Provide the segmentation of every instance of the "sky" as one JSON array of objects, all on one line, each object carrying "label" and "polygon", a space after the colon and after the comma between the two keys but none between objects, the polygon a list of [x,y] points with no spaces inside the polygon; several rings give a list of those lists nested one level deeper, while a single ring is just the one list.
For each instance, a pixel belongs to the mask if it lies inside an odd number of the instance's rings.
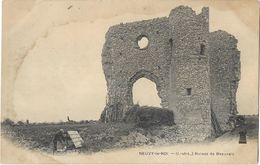
[{"label": "sky", "polygon": [[[26,53],[25,57],[22,61],[15,78],[13,96],[13,111],[15,115],[10,117],[16,120],[26,120],[42,122],[47,121],[65,121],[67,116],[72,120],[85,120],[98,119],[105,105],[106,97],[106,83],[101,64],[101,58],[102,48],[105,41],[105,34],[110,26],[124,22],[130,22],[168,16],[171,10],[180,5],[187,5],[192,7],[198,14],[203,6],[208,6],[210,15],[209,23],[211,32],[219,29],[224,30],[235,36],[238,40],[238,48],[241,52],[241,78],[237,94],[238,111],[242,114],[256,114],[258,106],[258,22],[258,6],[254,0],[220,1],[203,1],[147,0],[140,1],[136,0],[95,0],[76,1],[60,0],[55,0],[51,1],[43,0],[24,0],[23,3],[19,0],[9,0],[4,2],[4,21],[5,31],[8,41],[4,40],[9,50],[13,51],[17,57]],[[155,88],[155,84],[146,79],[141,79],[136,82],[133,89],[134,97],[134,102],[138,102],[142,105],[159,105],[159,99]],[[7,52],[2,55],[7,56],[13,55]],[[10,65],[14,64],[16,60],[10,60]]]}]

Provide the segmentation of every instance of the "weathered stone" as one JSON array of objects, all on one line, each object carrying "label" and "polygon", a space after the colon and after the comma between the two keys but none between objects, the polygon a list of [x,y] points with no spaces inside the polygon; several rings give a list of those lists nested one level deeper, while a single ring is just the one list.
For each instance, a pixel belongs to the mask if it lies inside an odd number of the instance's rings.
[{"label": "weathered stone", "polygon": [[[154,82],[158,91],[158,95],[161,100],[161,106],[174,111],[174,119],[176,124],[183,124],[192,129],[196,130],[198,134],[204,137],[210,136],[212,131],[211,122],[211,111],[214,111],[222,129],[224,130],[228,129],[225,122],[229,115],[236,114],[236,92],[240,75],[240,65],[239,52],[236,45],[237,41],[233,36],[223,31],[209,32],[209,12],[208,8],[204,7],[201,13],[197,15],[190,7],[180,6],[171,11],[169,17],[157,18],[155,19],[117,25],[110,27],[106,35],[106,39],[102,53],[102,63],[105,76],[107,83],[108,98],[106,107],[102,115],[102,120],[107,122],[116,121],[122,121],[127,111],[133,107],[132,88],[134,83],[139,79],[144,77]],[[137,42],[144,37],[148,38],[148,45],[140,48]]]},{"label": "weathered stone", "polygon": [[236,92],[238,87],[238,83],[240,79],[240,53],[237,47],[237,39],[233,36],[224,31],[219,31],[214,32],[210,33],[210,38],[209,43],[210,49],[210,57],[209,61],[210,65],[210,74],[212,105],[212,109],[215,113],[219,123],[223,130],[229,129],[227,123],[230,115],[237,115],[236,98]]}]

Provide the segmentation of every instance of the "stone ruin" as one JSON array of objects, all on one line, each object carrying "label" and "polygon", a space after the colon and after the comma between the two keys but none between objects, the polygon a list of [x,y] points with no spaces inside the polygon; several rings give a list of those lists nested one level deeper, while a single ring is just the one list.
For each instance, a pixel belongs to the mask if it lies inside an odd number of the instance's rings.
[{"label": "stone ruin", "polygon": [[[161,106],[173,111],[174,115],[174,122],[178,125],[185,125],[192,130],[203,137],[207,137],[218,131],[224,131],[229,129],[227,123],[229,116],[237,114],[236,99],[236,93],[240,76],[240,52],[237,48],[237,39],[227,32],[220,30],[213,32],[209,32],[209,7],[203,7],[201,13],[197,14],[191,8],[184,6],[179,6],[171,11],[169,17],[165,17],[129,23],[121,24],[110,27],[106,35],[106,39],[102,53],[102,63],[107,85],[107,102],[103,114],[105,113],[106,122],[111,122],[122,121],[126,112],[133,106],[132,86],[139,79],[144,77],[154,82],[161,100]],[[139,47],[138,42],[143,39],[147,39],[149,43],[144,47]]]}]

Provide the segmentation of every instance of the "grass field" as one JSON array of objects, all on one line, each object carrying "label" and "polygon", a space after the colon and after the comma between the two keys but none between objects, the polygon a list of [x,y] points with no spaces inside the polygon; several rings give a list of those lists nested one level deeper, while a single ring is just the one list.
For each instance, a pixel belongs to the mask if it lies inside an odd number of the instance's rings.
[{"label": "grass field", "polygon": [[88,123],[80,124],[76,123],[58,124],[44,124],[13,126],[2,126],[2,135],[7,137],[12,140],[30,149],[38,149],[49,152],[52,152],[52,139],[55,134],[60,129],[64,129],[65,131],[70,130],[74,130],[79,132],[85,143],[83,148],[80,150],[93,151],[98,151],[101,149],[111,148],[115,143],[119,141],[119,137],[126,135],[128,135],[131,130],[134,129],[134,126],[130,124],[126,124],[122,123],[118,124],[112,123],[114,124],[106,124],[99,122]]},{"label": "grass field", "polygon": [[[119,148],[123,148],[144,145],[151,145],[172,144],[180,142],[178,136],[179,127],[175,125],[171,126],[155,126],[148,128],[141,128],[137,127],[133,124],[121,123],[104,123],[96,121],[92,121],[92,122],[80,124],[80,123],[47,124],[40,124],[18,125],[14,126],[2,125],[1,132],[1,136],[7,137],[9,139],[20,145],[30,149],[36,150],[40,150],[46,152],[52,152],[52,139],[54,135],[59,129],[70,130],[77,130],[85,142],[83,147],[78,151],[82,152],[86,152],[90,153],[108,149]],[[250,139],[258,138],[258,116],[246,116],[246,122],[247,134]],[[239,129],[229,132],[224,135],[230,138],[230,137],[239,135],[238,134]]]}]

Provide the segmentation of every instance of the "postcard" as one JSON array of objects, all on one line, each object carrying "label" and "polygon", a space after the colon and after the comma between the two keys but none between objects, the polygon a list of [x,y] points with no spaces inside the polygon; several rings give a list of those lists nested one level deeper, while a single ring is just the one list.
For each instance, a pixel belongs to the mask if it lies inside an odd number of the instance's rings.
[{"label": "postcard", "polygon": [[259,2],[255,0],[215,1],[203,0],[75,0],[3,0],[2,67],[1,132],[1,163],[53,163],[66,164],[70,163],[113,164],[145,164],[149,163],[176,164],[256,164],[258,160],[258,90],[259,36]]}]

